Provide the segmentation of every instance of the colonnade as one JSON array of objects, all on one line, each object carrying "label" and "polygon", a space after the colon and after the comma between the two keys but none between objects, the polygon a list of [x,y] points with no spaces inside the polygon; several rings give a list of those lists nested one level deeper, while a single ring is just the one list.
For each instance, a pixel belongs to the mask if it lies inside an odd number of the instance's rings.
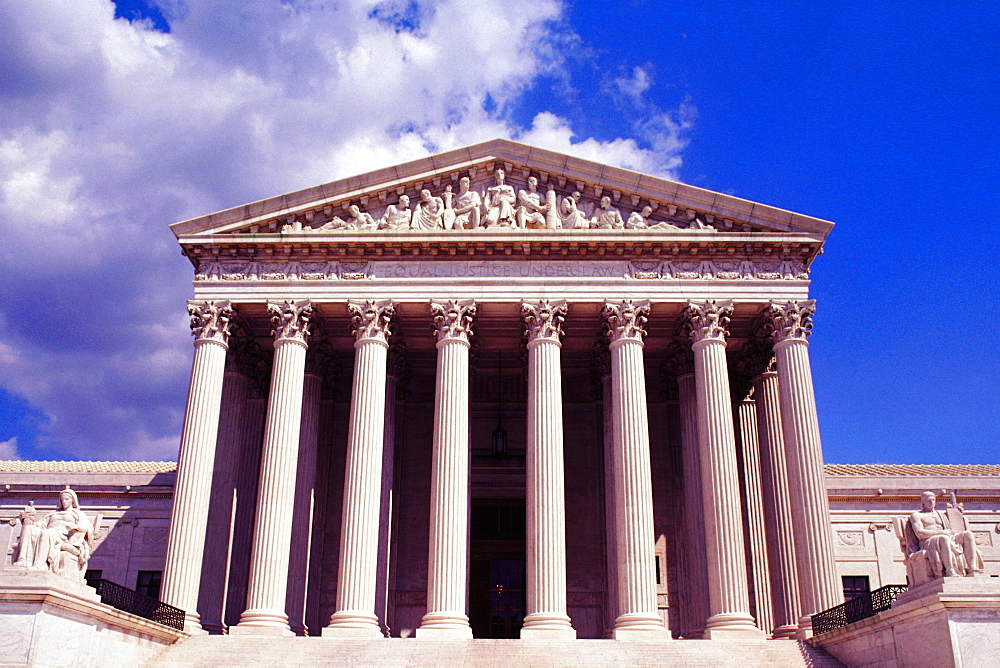
[{"label": "colonnade", "polygon": [[[704,638],[809,636],[808,615],[839,603],[818,428],[807,349],[813,302],[771,303],[763,309],[769,338],[765,364],[752,379],[753,397],[734,422],[726,349],[732,302],[687,303],[682,319],[688,344],[676,346],[685,490],[700,497],[684,507],[681,540],[691,541],[682,568],[694,587],[705,586],[708,601],[687,606]],[[609,510],[608,526],[609,592],[614,607],[613,638],[669,639],[657,606],[650,449],[643,353],[650,307],[646,301],[605,302],[601,314],[608,366],[604,381]],[[348,431],[336,609],[322,635],[379,637],[377,566],[387,538],[381,518],[387,423],[388,354],[396,306],[391,300],[350,301],[355,357]],[[469,507],[469,356],[478,306],[471,299],[432,300],[429,313],[437,343],[428,553],[427,610],[416,633],[417,638],[472,638],[466,607]],[[569,305],[562,300],[524,300],[520,314],[527,342],[528,386],[526,462],[527,605],[521,638],[575,638],[567,607],[566,526],[560,349]],[[269,301],[275,351],[264,435],[245,611],[229,633],[291,635],[286,605],[292,527],[303,404],[306,381],[306,350],[317,313],[309,301]],[[201,630],[197,604],[228,341],[234,310],[228,302],[190,302],[195,351],[162,590],[162,600],[185,610],[187,630]],[[743,424],[743,467],[755,490],[755,548],[767,553],[767,577],[754,573],[754,589],[768,588],[769,606],[756,622],[750,605],[735,424]],[[746,438],[752,424],[754,443]]]}]

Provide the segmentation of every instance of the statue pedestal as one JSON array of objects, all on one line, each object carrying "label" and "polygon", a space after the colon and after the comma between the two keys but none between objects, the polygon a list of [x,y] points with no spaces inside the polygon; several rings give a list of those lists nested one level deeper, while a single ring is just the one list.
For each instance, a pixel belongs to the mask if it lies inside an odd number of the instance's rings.
[{"label": "statue pedestal", "polygon": [[926,666],[930,667],[994,665],[1000,654],[1000,580],[986,577],[950,577],[930,581],[899,596],[890,610],[813,638],[813,644],[820,646],[841,661],[852,666]]},{"label": "statue pedestal", "polygon": [[47,572],[7,567],[0,570],[0,644],[3,648],[2,664],[8,665],[57,666],[137,666],[187,634],[118,610],[102,603],[93,588]]}]

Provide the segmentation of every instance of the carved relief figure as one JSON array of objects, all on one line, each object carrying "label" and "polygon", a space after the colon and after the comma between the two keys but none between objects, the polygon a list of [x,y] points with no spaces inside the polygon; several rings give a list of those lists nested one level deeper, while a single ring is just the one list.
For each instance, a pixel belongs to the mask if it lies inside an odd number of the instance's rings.
[{"label": "carved relief figure", "polygon": [[633,212],[625,223],[625,229],[646,229],[648,226],[647,220],[652,213],[652,206],[647,205],[639,212]]},{"label": "carved relief figure", "polygon": [[516,216],[518,226],[522,228],[546,228],[546,214],[549,209],[548,204],[542,204],[540,194],[537,190],[538,181],[536,177],[530,175],[527,181],[528,189],[519,191],[518,200],[520,205],[517,211]]},{"label": "carved relief figure", "polygon": [[619,211],[611,206],[611,197],[604,195],[600,201],[600,207],[595,211],[591,221],[590,227],[593,229],[624,229],[624,221]]},{"label": "carved relief figure", "polygon": [[400,230],[411,229],[412,212],[410,209],[410,198],[406,195],[400,195],[397,205],[389,205],[380,223],[380,228],[391,230]]},{"label": "carved relief figure", "polygon": [[350,205],[348,209],[349,219],[345,222],[344,227],[348,229],[357,230],[372,230],[378,228],[378,224],[370,214],[361,211],[357,205]]},{"label": "carved relief figure", "polygon": [[579,192],[575,191],[572,195],[564,198],[561,206],[563,215],[562,226],[565,229],[585,229],[589,228],[589,220],[585,212],[578,208],[581,195]]},{"label": "carved relief figure", "polygon": [[515,190],[509,185],[505,184],[505,173],[503,169],[497,169],[495,173],[496,184],[487,189],[484,201],[486,212],[485,226],[489,227],[494,226],[510,227],[516,225],[514,206],[516,202]]},{"label": "carved relief figure", "polygon": [[60,509],[36,521],[32,508],[21,515],[23,525],[18,555],[14,565],[36,570],[46,570],[82,582],[93,547],[96,530],[95,524],[81,511],[76,493],[68,487],[59,494]]},{"label": "carved relief figure", "polygon": [[458,229],[477,229],[480,225],[482,200],[478,192],[470,190],[470,177],[462,177],[459,182],[459,192],[454,201],[454,210],[455,218],[454,227]]},{"label": "carved relief figure", "polygon": [[896,530],[905,555],[904,559],[911,585],[915,586],[936,578],[958,576],[972,577],[983,571],[982,557],[976,545],[973,533],[969,531],[962,506],[956,503],[952,493],[952,502],[945,511],[936,510],[936,495],[926,490],[921,496],[921,509],[911,514],[907,521],[897,523]]},{"label": "carved relief figure", "polygon": [[443,229],[443,216],[445,209],[442,198],[432,196],[428,189],[423,189],[420,194],[421,198],[414,209],[411,222],[411,229],[425,230]]}]

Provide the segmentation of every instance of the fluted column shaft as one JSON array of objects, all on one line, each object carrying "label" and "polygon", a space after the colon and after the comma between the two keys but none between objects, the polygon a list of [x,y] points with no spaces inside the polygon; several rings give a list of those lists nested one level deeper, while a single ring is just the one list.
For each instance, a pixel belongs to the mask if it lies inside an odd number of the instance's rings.
[{"label": "fluted column shaft", "polygon": [[576,634],[567,615],[564,461],[563,454],[563,429],[560,350],[561,326],[567,310],[565,302],[544,301],[522,304],[522,315],[527,329],[528,379],[526,481],[527,546],[527,613],[521,631],[521,638],[575,638]]},{"label": "fluted column shaft", "polygon": [[376,602],[376,612],[384,635],[391,636],[391,586],[393,567],[394,537],[396,528],[397,512],[395,505],[394,473],[395,469],[395,430],[397,391],[399,380],[398,373],[393,373],[391,367],[386,382],[386,401],[380,507]]},{"label": "fluted column shaft", "polygon": [[245,635],[292,635],[285,607],[294,506],[292,502],[295,492],[307,342],[313,310],[308,302],[269,303],[275,335],[273,367],[261,461],[261,468],[250,570],[247,592],[247,608],[241,615],[239,625],[230,629],[230,634]]},{"label": "fluted column shaft", "polygon": [[287,608],[291,628],[297,635],[308,635],[308,628],[305,621],[305,615],[309,585],[309,568],[312,534],[320,412],[320,405],[323,377],[315,372],[310,372],[308,366],[304,376],[302,410],[294,503],[294,522],[289,562]]},{"label": "fluted column shaft", "polygon": [[375,610],[376,585],[384,428],[388,335],[394,307],[390,301],[350,303],[356,340],[352,397],[350,410],[341,535],[340,560],[337,595],[337,609],[322,635],[382,637]]},{"label": "fluted column shaft", "polygon": [[472,301],[450,301],[431,305],[437,341],[437,360],[431,480],[431,502],[427,610],[416,633],[417,638],[472,638],[472,633],[466,612],[467,568],[467,545],[469,513],[468,485],[469,481],[469,338],[476,307]]},{"label": "fluted column shaft", "polygon": [[688,313],[694,358],[699,447],[701,455],[702,490],[704,499],[710,615],[706,623],[705,638],[760,637],[764,634],[756,627],[749,611],[749,600],[743,539],[741,509],[733,416],[729,388],[725,340],[732,304],[707,302],[703,304],[689,304]]},{"label": "fluted column shaft", "polygon": [[178,467],[161,595],[162,601],[185,610],[185,631],[201,631],[200,618],[197,609],[209,506],[207,501],[210,497],[231,318],[233,314],[228,302],[189,302],[188,308],[192,318],[191,328],[195,337],[195,352],[178,460]]},{"label": "fluted column shaft", "polygon": [[774,327],[774,348],[779,386],[782,428],[788,465],[796,543],[796,562],[798,571],[801,612],[798,637],[812,636],[811,615],[842,603],[843,595],[836,572],[833,550],[828,499],[825,487],[821,444],[808,350],[807,337],[811,328],[811,316],[815,309],[813,301],[798,303],[772,304],[769,311]]},{"label": "fluted column shaft", "polygon": [[684,484],[683,520],[686,529],[682,548],[688,555],[688,580],[684,585],[687,595],[689,628],[685,630],[687,637],[697,638],[702,636],[709,613],[705,533],[705,510],[703,504],[700,455],[697,428],[698,420],[695,376],[692,370],[677,377],[679,406],[681,422],[682,461]]},{"label": "fluted column shaft", "polygon": [[612,637],[622,640],[650,638],[668,639],[669,635],[658,610],[655,565],[655,543],[653,519],[651,469],[643,351],[643,340],[649,309],[648,303],[627,301],[620,303],[606,303],[603,312],[605,333],[608,337],[611,357],[612,404],[614,458],[613,465],[618,571],[618,611]]},{"label": "fluted column shaft", "polygon": [[747,398],[739,403],[737,417],[740,428],[740,442],[743,466],[744,518],[746,560],[753,596],[753,610],[758,628],[767,633],[773,628],[773,618],[770,583],[770,575],[762,496],[761,475],[756,409],[755,400]]},{"label": "fluted column shaft", "polygon": [[760,448],[763,505],[768,547],[774,620],[773,637],[778,638],[794,638],[800,616],[795,548],[796,540],[792,519],[793,514],[779,404],[778,375],[773,371],[767,371],[753,380]]}]

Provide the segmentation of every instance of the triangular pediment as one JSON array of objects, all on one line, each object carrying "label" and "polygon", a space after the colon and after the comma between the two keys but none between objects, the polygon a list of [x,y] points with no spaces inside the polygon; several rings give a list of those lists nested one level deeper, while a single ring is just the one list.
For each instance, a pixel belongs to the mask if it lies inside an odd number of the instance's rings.
[{"label": "triangular pediment", "polygon": [[[478,220],[481,234],[492,228],[513,227],[527,231],[622,229],[654,235],[672,235],[724,233],[807,234],[820,243],[834,226],[830,222],[700,188],[501,139],[495,140],[248,204],[174,224],[171,230],[183,240],[220,235],[281,235],[287,237],[333,238],[346,233],[356,234],[383,231],[429,232],[471,229]],[[417,213],[422,192],[426,190],[431,199],[429,217]],[[458,204],[479,201],[475,216],[455,212],[469,209]],[[505,171],[505,188],[497,191],[497,169]],[[412,220],[412,226],[393,228],[393,221]],[[522,194],[539,205],[536,210],[523,204]],[[463,195],[463,178],[467,178],[470,195]],[[497,200],[514,196],[507,208]],[[537,183],[534,193],[528,183],[531,177]],[[405,207],[412,213],[398,217]]]}]

